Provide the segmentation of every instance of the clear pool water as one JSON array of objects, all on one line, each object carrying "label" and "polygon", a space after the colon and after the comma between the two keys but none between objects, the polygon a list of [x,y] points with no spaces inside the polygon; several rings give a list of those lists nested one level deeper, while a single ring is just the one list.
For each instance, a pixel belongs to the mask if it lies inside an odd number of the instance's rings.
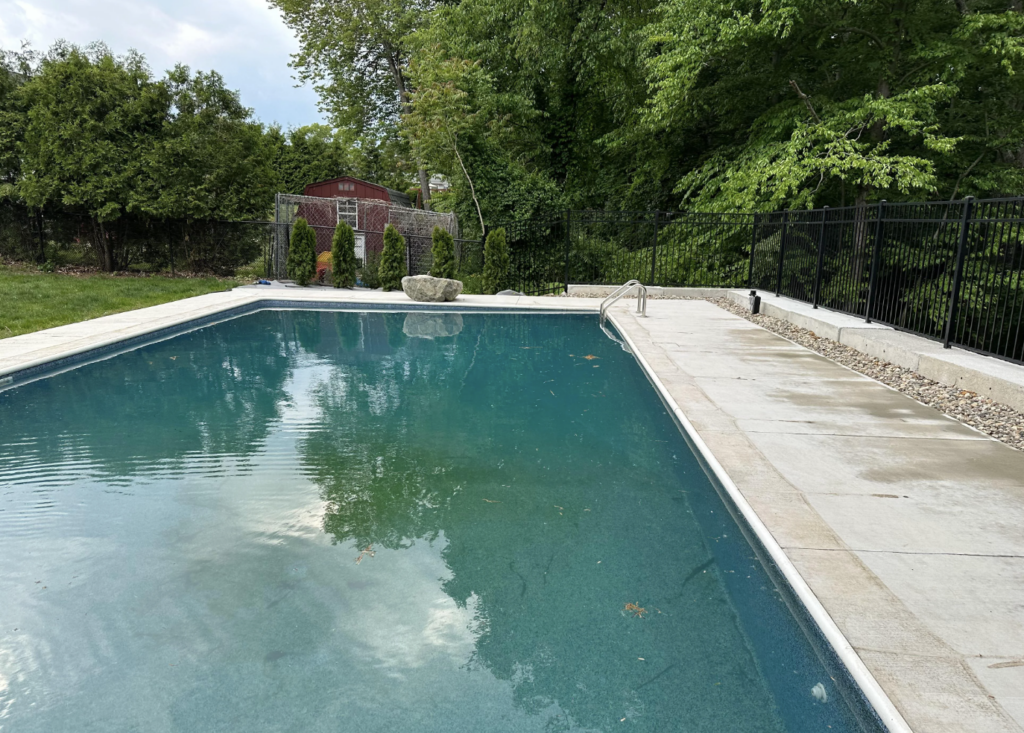
[{"label": "clear pool water", "polygon": [[594,316],[263,311],[202,329],[0,392],[0,730],[13,732],[96,731],[847,731],[872,729],[872,718],[832,664],[820,658],[633,358],[600,331]]}]

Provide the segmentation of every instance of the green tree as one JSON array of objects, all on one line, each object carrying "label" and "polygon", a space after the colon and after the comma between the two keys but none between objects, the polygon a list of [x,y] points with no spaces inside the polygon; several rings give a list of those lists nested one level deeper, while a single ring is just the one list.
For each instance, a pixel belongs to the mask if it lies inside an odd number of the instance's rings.
[{"label": "green tree", "polygon": [[314,231],[304,218],[298,217],[294,223],[289,248],[286,266],[289,277],[301,286],[306,286],[312,280],[316,273],[316,256],[315,252],[316,236]]},{"label": "green tree", "polygon": [[123,268],[140,259],[152,265],[172,263],[178,248],[194,270],[230,271],[252,260],[260,245],[250,232],[214,224],[214,220],[266,219],[270,214],[277,177],[273,167],[275,145],[217,73],[193,72],[179,65],[160,80],[153,80],[143,58],[133,53],[119,58],[100,44],[82,48],[58,42],[36,66],[31,53],[4,54],[0,70],[0,196],[35,210],[38,222],[47,214],[49,236],[79,239],[82,220],[97,261],[107,270]]},{"label": "green tree", "polygon": [[[352,130],[364,148],[392,148],[399,139],[397,125],[399,114],[408,109],[411,86],[407,73],[410,50],[407,41],[409,34],[424,23],[432,4],[431,0],[271,0],[271,4],[281,11],[285,22],[297,35],[300,47],[292,62],[302,80],[312,82],[321,99],[321,107],[328,112],[337,128]],[[425,206],[429,208],[429,176],[424,166],[417,163],[416,168]]]},{"label": "green tree", "polygon": [[342,221],[336,227],[333,235],[331,256],[332,260],[332,280],[335,288],[352,288],[356,282],[356,272],[355,239],[353,229],[346,222]]},{"label": "green tree", "polygon": [[430,272],[431,276],[442,278],[454,278],[456,274],[455,269],[455,258],[453,237],[449,232],[439,227],[435,226],[432,232],[432,266]]},{"label": "green tree", "polygon": [[274,151],[260,124],[252,121],[251,110],[241,104],[238,93],[227,88],[222,77],[215,72],[192,72],[188,67],[180,65],[172,69],[161,83],[168,95],[168,104],[161,131],[150,148],[140,180],[139,195],[132,209],[159,218],[243,220],[262,220],[269,216],[278,181],[274,167]]},{"label": "green tree", "polygon": [[348,131],[336,130],[324,124],[312,124],[283,132],[274,127],[268,133],[273,139],[276,146],[275,167],[278,173],[281,193],[302,194],[306,185],[316,182],[346,175],[365,175],[365,171],[361,171],[361,156]]},{"label": "green tree", "polygon": [[505,229],[499,228],[488,233],[485,243],[483,276],[485,293],[494,294],[509,287],[510,259]]},{"label": "green tree", "polygon": [[383,238],[383,248],[379,268],[379,280],[384,291],[401,290],[401,279],[406,276],[405,249],[406,244],[404,238],[393,225],[389,224],[385,227]]},{"label": "green tree", "polygon": [[36,74],[38,61],[36,54],[26,46],[20,52],[0,50],[0,200],[16,198],[15,186],[20,176],[21,164],[18,148],[25,121],[25,113],[17,90]]},{"label": "green tree", "polygon": [[168,89],[152,80],[143,58],[134,52],[116,58],[106,47],[98,44],[84,49],[58,43],[42,61],[38,74],[16,90],[24,110],[22,137],[18,145],[22,175],[16,186],[18,195],[27,205],[38,208],[58,206],[88,218],[90,238],[103,268],[109,272],[126,264],[126,231],[117,225],[127,211],[139,203],[140,181],[162,131],[169,102]]},{"label": "green tree", "polygon": [[864,3],[744,0],[645,0],[594,4],[539,0],[465,0],[433,7],[429,21],[411,36],[412,109],[401,122],[415,150],[454,185],[437,205],[458,211],[463,219],[477,218],[476,202],[486,219],[532,216],[538,209],[555,207],[635,209],[689,207],[721,210],[851,204],[869,201],[1015,194],[1024,188],[1024,91],[1024,15],[1017,0],[869,0]]}]

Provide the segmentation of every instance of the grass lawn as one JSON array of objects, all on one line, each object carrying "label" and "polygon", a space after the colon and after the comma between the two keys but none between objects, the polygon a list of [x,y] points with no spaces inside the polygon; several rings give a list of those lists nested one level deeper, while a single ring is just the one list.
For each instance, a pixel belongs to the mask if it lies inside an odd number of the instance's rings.
[{"label": "grass lawn", "polygon": [[145,307],[212,292],[228,290],[241,284],[239,280],[210,277],[200,278],[172,278],[160,276],[140,277],[121,277],[102,274],[72,275],[44,273],[20,266],[7,267],[0,265],[0,339],[120,312]]}]

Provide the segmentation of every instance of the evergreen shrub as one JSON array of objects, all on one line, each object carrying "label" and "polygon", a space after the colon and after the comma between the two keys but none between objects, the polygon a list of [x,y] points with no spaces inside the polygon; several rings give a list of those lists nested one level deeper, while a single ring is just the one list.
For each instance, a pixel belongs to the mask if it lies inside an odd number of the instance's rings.
[{"label": "evergreen shrub", "polygon": [[316,274],[316,234],[305,219],[300,217],[296,219],[292,233],[286,265],[288,276],[300,286],[306,286]]},{"label": "evergreen shrub", "polygon": [[356,271],[355,240],[354,231],[348,223],[341,221],[336,227],[332,241],[332,280],[335,288],[352,288],[356,282]]},{"label": "evergreen shrub", "polygon": [[483,276],[485,293],[494,294],[509,287],[510,258],[508,249],[505,228],[500,228],[488,233],[486,238],[484,256],[484,271]]},{"label": "evergreen shrub", "polygon": [[384,291],[401,290],[401,280],[407,274],[405,260],[405,239],[392,224],[388,224],[385,228],[383,237],[384,243],[380,264],[379,275],[381,286]]},{"label": "evergreen shrub", "polygon": [[432,232],[432,264],[430,273],[433,277],[454,279],[456,272],[455,262],[454,243],[452,235],[441,227],[435,226]]}]

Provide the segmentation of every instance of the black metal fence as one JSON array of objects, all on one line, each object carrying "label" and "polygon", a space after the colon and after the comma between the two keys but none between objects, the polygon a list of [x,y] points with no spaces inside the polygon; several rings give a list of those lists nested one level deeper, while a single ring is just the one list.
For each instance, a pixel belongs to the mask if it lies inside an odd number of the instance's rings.
[{"label": "black metal fence", "polygon": [[605,212],[575,211],[505,224],[510,247],[512,280],[514,288],[533,294],[562,292],[570,284],[620,284],[632,278],[653,286],[748,288],[765,290],[942,341],[1017,362],[1024,360],[1024,198],[968,200],[932,203],[881,203],[864,206],[764,214],[673,212]]},{"label": "black metal fence", "polygon": [[750,261],[750,286],[861,317],[942,341],[945,346],[955,345],[1017,361],[1024,361],[1024,199],[969,200],[935,203],[881,203],[868,206],[778,213],[757,217]]},{"label": "black metal fence", "polygon": [[663,286],[745,287],[754,216],[749,214],[711,214],[691,212],[633,212],[569,211],[561,214],[499,225],[506,229],[511,258],[511,280],[515,289],[534,294],[562,292],[568,283],[589,284],[620,284],[631,279]]}]

